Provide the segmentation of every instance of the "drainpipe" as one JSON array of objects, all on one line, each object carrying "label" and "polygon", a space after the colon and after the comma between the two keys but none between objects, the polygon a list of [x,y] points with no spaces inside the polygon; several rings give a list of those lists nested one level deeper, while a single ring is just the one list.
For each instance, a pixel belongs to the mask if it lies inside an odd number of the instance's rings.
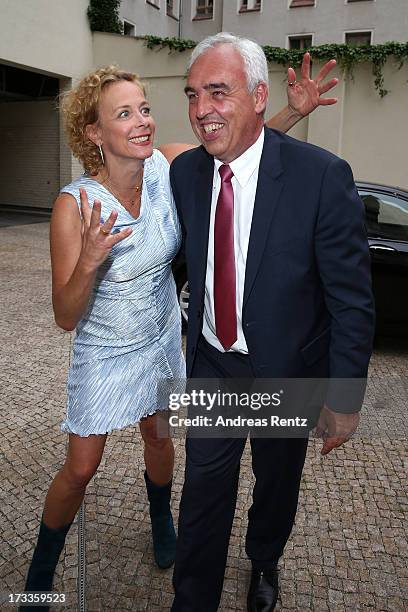
[{"label": "drainpipe", "polygon": [[181,39],[182,37],[182,27],[183,9],[183,0],[179,0],[179,14],[178,33],[178,38]]}]

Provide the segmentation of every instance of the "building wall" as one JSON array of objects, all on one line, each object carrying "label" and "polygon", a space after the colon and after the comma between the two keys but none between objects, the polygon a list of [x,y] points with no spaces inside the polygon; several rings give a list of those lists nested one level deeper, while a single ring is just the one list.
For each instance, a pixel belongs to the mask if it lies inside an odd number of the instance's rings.
[{"label": "building wall", "polygon": [[[364,179],[402,187],[408,189],[408,174],[406,170],[406,143],[408,139],[408,128],[406,120],[406,102],[408,90],[408,65],[399,70],[389,61],[385,71],[385,84],[392,92],[382,100],[374,88],[371,64],[361,65],[356,69],[354,80],[345,80],[338,69],[336,74],[341,80],[336,92],[339,98],[338,105],[317,111],[297,125],[290,133],[294,137],[323,147],[347,159],[353,168],[356,179]],[[130,39],[124,40],[119,35],[96,33],[94,37],[94,57],[97,65],[104,64],[113,58],[127,69],[137,71],[147,83],[152,112],[157,124],[156,144],[171,142],[196,142],[188,121],[187,104],[183,91],[186,82],[185,75],[189,52],[169,54],[166,49],[156,52],[149,51],[140,40]],[[268,118],[286,104],[285,69],[273,63],[270,67],[270,100],[267,112]],[[313,70],[318,71],[320,66],[315,63]]]},{"label": "building wall", "polygon": [[261,44],[285,47],[288,34],[314,33],[314,44],[344,43],[344,31],[365,30],[374,30],[373,43],[381,43],[392,40],[406,41],[408,33],[408,2],[404,0],[364,0],[360,2],[347,3],[343,0],[316,0],[316,7],[289,8],[290,0],[263,0],[261,12],[239,14],[240,0],[231,0],[223,3],[223,26],[225,30],[245,35],[254,38]]},{"label": "building wall", "polygon": [[[206,36],[222,30],[244,35],[254,38],[261,44],[285,47],[288,34],[314,33],[314,44],[343,43],[345,31],[374,30],[373,43],[380,43],[392,40],[406,41],[408,29],[408,0],[365,0],[349,3],[344,0],[316,0],[316,7],[289,8],[291,0],[263,0],[261,12],[239,13],[242,0],[214,0],[214,18],[209,20],[194,20],[196,0],[178,0],[176,12],[181,4],[182,9],[181,28],[182,37],[200,41]],[[178,23],[166,15],[166,0],[158,0],[160,10],[155,9],[144,0],[123,0],[120,13],[123,18],[134,16],[137,35],[154,34],[161,36],[176,36],[178,32]]]},{"label": "building wall", "polygon": [[113,61],[125,69],[138,73],[147,84],[148,96],[153,115],[157,123],[156,142],[195,142],[187,118],[187,103],[183,90],[185,83],[186,62],[189,56],[188,52],[180,53],[176,52],[169,54],[167,50],[153,52],[145,47],[142,41],[112,34],[94,33],[94,62],[95,68]]},{"label": "building wall", "polygon": [[[60,187],[70,181],[77,174],[80,167],[72,157],[65,143],[60,115],[53,101],[10,102],[2,103],[0,97],[0,204],[29,206],[50,207]],[[0,39],[0,63],[53,76],[59,79],[61,91],[71,87],[72,83],[93,67],[92,38],[86,14],[89,0],[77,0],[70,2],[63,0],[24,0],[24,2],[12,0],[1,0]]]},{"label": "building wall", "polygon": [[10,102],[0,104],[0,158],[1,162],[0,181],[0,204],[29,206],[50,208],[59,190],[59,125],[58,115],[55,111],[55,103],[51,101],[36,101],[34,102]]},{"label": "building wall", "polygon": [[[179,21],[167,15],[166,6],[166,0],[156,0],[159,9],[143,0],[122,0],[120,8],[120,18],[134,24],[135,26],[135,36],[141,36],[151,34],[163,37],[173,37],[178,36],[179,26]],[[174,4],[175,10],[175,14],[178,15],[179,0],[175,0]]]},{"label": "building wall", "polygon": [[[94,54],[95,68],[113,61],[123,68],[138,73],[147,85],[148,97],[156,123],[156,144],[175,142],[195,143],[196,139],[191,129],[188,118],[188,107],[184,89],[186,82],[186,68],[190,55],[188,51],[182,53],[176,52],[169,53],[166,49],[157,52],[153,52],[145,47],[142,41],[127,37],[124,39],[119,35],[103,33],[94,33]],[[273,64],[270,68],[271,84],[271,95],[268,110],[269,115],[278,110],[286,103],[286,96],[284,84],[285,72],[282,68]],[[293,135],[305,139],[307,120],[295,128]]]},{"label": "building wall", "polygon": [[[58,77],[61,91],[71,87],[72,83],[94,67],[114,62],[139,73],[148,83],[153,112],[158,124],[157,142],[195,142],[187,118],[187,103],[183,92],[188,52],[169,54],[167,49],[156,52],[148,51],[142,42],[130,37],[90,32],[86,15],[88,1],[42,0],[2,0],[2,18],[0,22],[0,62]],[[354,168],[356,177],[408,187],[408,177],[405,166],[407,134],[406,107],[408,74],[405,66],[399,73],[390,62],[386,71],[386,85],[392,93],[381,101],[373,87],[370,65],[360,66],[355,73],[355,80],[338,85],[339,103],[333,108],[319,111],[299,124],[292,132],[293,136],[321,145],[348,159]],[[61,118],[51,101],[0,103],[0,203],[49,207],[59,188],[68,182],[81,171],[80,165],[72,158],[63,136]],[[182,36],[199,40],[207,34],[223,28],[238,31],[238,24],[246,24],[242,32],[252,36],[262,42],[270,42],[275,22],[279,24],[279,35],[286,31],[287,19],[292,17],[300,23],[291,25],[289,32],[297,33],[295,26],[310,32],[313,24],[319,25],[319,31],[336,26],[338,30],[363,28],[362,19],[375,18],[383,39],[399,37],[397,27],[404,33],[408,30],[407,18],[408,4],[403,0],[369,0],[345,6],[342,0],[319,0],[315,9],[296,9],[288,12],[286,0],[264,0],[263,13],[237,16],[238,2],[215,0],[215,20],[191,22],[195,1],[183,0]],[[286,100],[284,84],[285,70],[275,65],[270,65],[271,97],[268,116],[282,107]],[[142,0],[124,0],[130,8],[134,3],[164,19],[166,0],[161,0],[160,11],[148,5]],[[324,16],[318,10],[332,6],[328,23],[318,20]],[[354,21],[344,21],[345,10],[353,11]],[[393,28],[394,36],[387,35],[386,27]],[[281,16],[272,20],[272,13]],[[172,18],[173,29],[178,23]],[[336,6],[336,19],[332,18]]]},{"label": "building wall", "polygon": [[10,0],[1,0],[0,39],[0,63],[15,64],[23,68],[36,70],[57,76],[74,77],[85,72],[92,63],[92,35],[90,31],[86,13],[89,2],[85,0],[75,0],[71,2],[64,0],[26,0],[22,1]]},{"label": "building wall", "polygon": [[191,39],[197,41],[201,40],[207,36],[223,30],[223,0],[214,0],[214,10],[212,19],[193,19],[196,15],[196,0],[183,0],[182,31],[182,38]]},{"label": "building wall", "polygon": [[342,142],[340,150],[341,155],[352,162],[355,173],[358,178],[408,188],[407,155],[408,130],[407,111],[408,89],[408,65],[399,70],[390,61],[385,68],[385,82],[390,91],[389,95],[381,99],[375,91],[372,84],[371,65],[360,66],[356,69],[354,82],[350,80],[346,82],[344,101],[344,116],[341,128]]}]

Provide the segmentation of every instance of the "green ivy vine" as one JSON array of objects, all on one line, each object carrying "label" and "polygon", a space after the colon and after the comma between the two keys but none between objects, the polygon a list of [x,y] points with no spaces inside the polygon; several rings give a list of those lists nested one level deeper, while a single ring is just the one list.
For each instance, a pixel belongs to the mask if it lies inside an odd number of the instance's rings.
[{"label": "green ivy vine", "polygon": [[[354,68],[358,63],[371,62],[375,88],[382,98],[390,92],[385,88],[383,70],[388,58],[392,58],[397,64],[399,70],[408,59],[408,43],[388,42],[383,44],[354,46],[343,44],[326,44],[309,48],[312,59],[326,61],[335,58],[346,75],[352,78]],[[267,60],[286,66],[290,65],[295,67],[300,65],[304,54],[304,50],[291,50],[267,45],[263,47]],[[161,38],[157,36],[144,36],[145,45],[150,49],[161,49],[168,48],[170,52],[175,51],[181,52],[196,47],[196,41],[173,38]]]},{"label": "green ivy vine", "polygon": [[90,0],[87,13],[91,31],[109,32],[112,33],[122,34],[123,30],[122,24],[119,18],[119,11],[121,0]]}]

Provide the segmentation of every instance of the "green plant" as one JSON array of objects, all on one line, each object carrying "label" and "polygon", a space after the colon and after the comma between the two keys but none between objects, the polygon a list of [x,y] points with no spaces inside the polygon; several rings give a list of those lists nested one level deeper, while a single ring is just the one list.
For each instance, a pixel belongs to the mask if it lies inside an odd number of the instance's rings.
[{"label": "green plant", "polygon": [[121,34],[123,31],[123,27],[119,17],[119,9],[121,0],[90,0],[87,14],[91,31],[97,31],[115,33]]},{"label": "green plant", "polygon": [[[374,79],[374,86],[382,98],[389,93],[384,84],[383,68],[389,57],[397,62],[397,68],[401,68],[408,58],[408,43],[389,42],[384,44],[355,46],[343,44],[329,44],[312,47],[309,49],[312,59],[325,61],[335,58],[347,76],[353,79],[353,70],[358,63],[371,62]],[[304,50],[291,50],[267,45],[263,47],[267,60],[286,66],[290,65],[295,67],[300,65],[304,54]],[[167,48],[171,51],[182,51],[193,48],[196,44],[194,41],[175,38],[162,38],[155,36],[144,36],[146,46],[150,49],[158,47],[160,49]]]},{"label": "green plant", "polygon": [[163,38],[156,36],[152,35],[148,35],[143,37],[146,45],[149,49],[153,49],[159,46],[159,50],[167,47],[170,51],[177,51],[182,52],[185,50],[191,49],[195,47],[197,43],[193,40],[174,38]]}]

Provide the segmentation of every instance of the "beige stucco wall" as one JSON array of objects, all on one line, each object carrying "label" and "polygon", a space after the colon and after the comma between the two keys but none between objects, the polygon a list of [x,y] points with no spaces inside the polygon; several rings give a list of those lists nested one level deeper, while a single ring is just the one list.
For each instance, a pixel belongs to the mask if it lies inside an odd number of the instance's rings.
[{"label": "beige stucco wall", "polygon": [[346,86],[342,140],[340,154],[351,162],[357,178],[380,182],[397,186],[408,188],[408,169],[407,165],[408,149],[408,68],[406,64],[400,71],[390,62],[385,69],[385,83],[390,92],[387,96],[381,99],[373,88],[373,79],[370,66],[361,66],[355,72],[355,82],[347,81]]},{"label": "beige stucco wall", "polygon": [[383,43],[391,40],[406,41],[408,29],[408,2],[404,0],[375,0],[349,3],[344,0],[317,0],[314,7],[290,8],[290,0],[263,0],[261,12],[239,13],[240,0],[224,0],[223,5],[223,15],[222,28],[228,31],[254,38],[261,44],[285,47],[287,42],[287,35],[307,33],[313,35],[314,44],[319,45],[329,43],[344,43],[344,32],[368,30],[373,32],[373,43]]},{"label": "beige stucco wall", "polygon": [[[0,104],[0,204],[51,207],[59,187],[70,181],[78,172],[79,166],[73,159],[64,141],[60,116],[53,101],[33,101],[29,102],[12,102]],[[93,62],[92,36],[86,14],[89,0],[1,0],[0,39],[0,63],[53,76],[59,79],[61,91],[71,87],[73,81],[92,68]]]},{"label": "beige stucco wall", "polygon": [[12,64],[50,74],[72,77],[85,71],[92,63],[92,36],[89,28],[86,12],[89,0],[1,0],[0,39],[0,62]]},{"label": "beige stucco wall", "polygon": [[[183,92],[188,52],[149,51],[140,40],[115,35],[90,32],[86,15],[88,0],[67,1],[63,0],[2,0],[2,18],[0,22],[0,62],[52,75],[59,78],[62,91],[91,69],[112,62],[139,73],[147,81],[150,101],[158,126],[156,142],[195,142],[187,117],[187,103]],[[382,100],[374,89],[370,65],[357,67],[354,81],[344,81],[336,88],[340,101],[334,108],[319,110],[292,130],[291,135],[327,148],[344,157],[351,163],[356,177],[408,188],[408,178],[406,170],[406,144],[408,140],[408,124],[406,117],[408,94],[408,67],[398,71],[390,61],[385,69],[386,85],[392,92]],[[60,118],[50,102],[0,104],[2,139],[8,142],[10,149],[3,144],[0,148],[0,164],[1,202],[7,195],[8,203],[19,202],[25,205],[48,206],[58,187],[71,180],[80,170],[65,145]],[[270,65],[270,101],[267,114],[271,115],[286,103],[285,70],[276,65]],[[20,136],[20,126],[25,126],[33,141],[26,142],[24,133]],[[26,184],[23,198],[22,185],[17,185],[23,173]],[[25,142],[25,148],[21,149],[20,142]]]},{"label": "beige stucco wall", "polygon": [[388,184],[408,189],[407,155],[408,131],[407,109],[408,105],[408,66],[403,66],[399,71],[394,62],[389,61],[384,69],[385,85],[390,94],[381,99],[374,87],[371,64],[364,64],[357,67],[354,72],[354,78],[345,80],[338,70],[337,75],[343,79],[338,88],[339,103],[331,111],[317,112],[310,116],[309,123],[308,140],[330,150],[349,161],[353,169],[356,179]]},{"label": "beige stucco wall", "polygon": [[[382,100],[374,88],[371,64],[361,65],[355,70],[354,79],[344,80],[339,68],[335,74],[342,79],[336,91],[339,101],[336,106],[319,110],[298,124],[290,133],[294,137],[319,145],[347,159],[352,166],[356,178],[408,188],[408,174],[406,168],[406,153],[408,138],[408,122],[406,116],[408,104],[408,65],[398,71],[390,60],[385,69],[385,85],[391,93]],[[187,104],[183,91],[185,84],[185,73],[189,52],[168,54],[168,50],[149,51],[140,40],[130,39],[125,40],[117,35],[96,33],[94,37],[94,65],[99,66],[114,61],[128,69],[138,72],[147,82],[152,111],[158,125],[156,140],[158,144],[165,142],[195,142],[187,117]],[[267,117],[286,105],[285,69],[273,63],[270,67],[270,98]],[[319,69],[319,65],[315,63],[314,68],[315,74]]]},{"label": "beige stucco wall", "polygon": [[[175,52],[169,53],[168,50],[153,51],[146,48],[142,41],[129,38],[124,39],[118,35],[97,33],[94,36],[94,66],[98,67],[113,62],[124,68],[137,72],[147,84],[149,100],[152,108],[152,112],[157,124],[156,139],[157,144],[168,142],[195,142],[195,138],[191,130],[188,119],[187,101],[184,92],[186,68],[190,52]],[[286,95],[284,83],[285,71],[280,66],[271,66],[270,70],[271,82],[271,93],[268,114],[278,110],[286,103]],[[307,120],[293,130],[292,135],[299,138],[306,138]]]},{"label": "beige stucco wall", "polygon": [[[210,34],[223,30],[251,37],[260,43],[278,46],[286,46],[287,36],[304,33],[313,34],[315,44],[336,43],[344,43],[344,33],[351,31],[371,30],[373,34],[373,42],[377,44],[392,40],[406,41],[408,29],[408,0],[368,0],[361,2],[346,2],[346,0],[316,0],[315,6],[290,8],[290,0],[263,0],[260,11],[239,12],[243,0],[214,0],[214,14],[212,19],[195,20],[197,0],[182,0],[182,15],[181,23],[166,15],[166,0],[157,0],[158,10],[143,0],[122,0],[120,10],[121,17],[134,22],[137,35],[154,34],[161,36],[176,36],[180,25],[183,38],[189,38],[198,41]],[[249,0],[248,7],[253,7],[256,0]],[[180,1],[174,3],[176,16]]]}]

